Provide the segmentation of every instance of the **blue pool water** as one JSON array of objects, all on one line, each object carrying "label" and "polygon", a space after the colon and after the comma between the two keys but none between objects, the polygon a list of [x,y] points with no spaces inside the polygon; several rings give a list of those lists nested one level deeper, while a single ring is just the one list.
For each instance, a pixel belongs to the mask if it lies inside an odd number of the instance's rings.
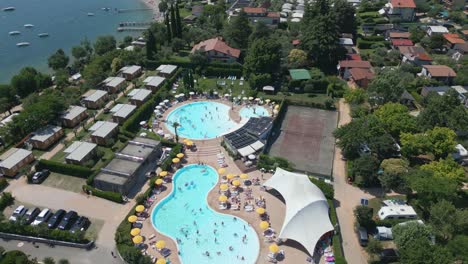
[{"label": "blue pool water", "polygon": [[[248,225],[244,220],[231,216],[218,213],[209,208],[206,201],[207,194],[217,182],[218,174],[212,167],[204,165],[189,165],[177,171],[173,178],[173,190],[171,194],[160,202],[153,210],[151,218],[154,227],[160,232],[170,237],[175,241],[179,238],[178,247],[182,263],[189,264],[194,263],[201,264],[205,263],[210,264],[217,263],[228,264],[255,263],[259,252],[259,240],[253,228]],[[211,256],[203,255],[207,250]],[[242,241],[245,234],[246,242]],[[233,250],[228,250],[231,245]],[[239,258],[244,257],[244,262]],[[216,252],[221,252],[220,256]]]},{"label": "blue pool water", "polygon": [[247,119],[253,117],[257,117],[268,116],[270,115],[268,111],[265,107],[261,106],[252,106],[250,107],[245,107],[240,110],[240,116],[243,118]]},{"label": "blue pool water", "polygon": [[170,113],[167,118],[167,124],[169,129],[175,134],[174,128],[172,124],[177,121],[180,125],[177,130],[179,136],[184,138],[197,139],[209,139],[214,138],[222,134],[227,132],[238,125],[230,119],[229,114],[230,107],[224,104],[215,102],[196,102],[184,105],[177,108]]}]

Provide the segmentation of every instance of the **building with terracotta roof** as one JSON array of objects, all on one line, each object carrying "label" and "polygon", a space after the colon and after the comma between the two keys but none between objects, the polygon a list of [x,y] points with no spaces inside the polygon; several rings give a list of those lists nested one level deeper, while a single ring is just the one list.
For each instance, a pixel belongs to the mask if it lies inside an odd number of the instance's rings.
[{"label": "building with terracotta roof", "polygon": [[401,46],[413,46],[414,44],[411,40],[407,39],[393,39],[392,38],[391,43],[394,48],[397,48]]},{"label": "building with terracotta roof", "polygon": [[409,39],[410,37],[410,32],[389,32],[388,35],[389,38],[392,39]]},{"label": "building with terracotta roof", "polygon": [[217,37],[215,38],[209,39],[201,42],[193,46],[191,53],[193,53],[198,50],[204,52],[210,60],[214,60],[224,62],[235,62],[239,58],[240,54],[240,50],[231,47],[226,44],[221,38]]},{"label": "building with terracotta roof", "polygon": [[465,40],[460,37],[461,36],[457,34],[445,33],[447,34],[443,34],[444,39],[448,48],[453,48],[455,44],[460,44],[465,43]]},{"label": "building with terracotta roof", "polygon": [[[339,74],[343,79],[348,80],[352,77],[351,76],[350,70],[353,69],[362,69],[367,70],[372,72],[372,66],[369,61],[355,60],[342,60],[344,61],[340,61],[337,67]],[[359,74],[364,72],[361,71],[357,72],[355,70],[355,74]]]},{"label": "building with terracotta roof", "polygon": [[424,65],[423,64],[421,73],[419,73],[420,76],[424,76],[444,83],[446,84],[450,84],[454,81],[453,80],[457,75],[455,71],[451,68],[447,66],[443,65]]},{"label": "building with terracotta roof", "polygon": [[349,71],[349,76],[350,74],[349,80],[353,82],[359,86],[364,88],[368,88],[367,87],[369,83],[374,77],[375,76],[373,72],[369,69],[365,68],[351,68]]},{"label": "building with terracotta roof", "polygon": [[266,10],[268,9],[261,7],[244,7],[243,10],[247,15],[250,21],[254,23],[258,22],[262,22],[266,24],[266,25],[275,26],[279,24],[280,18],[280,12],[270,12]]},{"label": "building with terracotta roof", "polygon": [[389,0],[388,8],[388,15],[394,17],[398,17],[402,21],[411,21],[414,19],[416,6],[415,2],[412,0]]},{"label": "building with terracotta roof", "polygon": [[401,54],[403,63],[409,63],[413,64],[417,66],[428,65],[432,63],[432,59],[427,53],[423,47],[415,46],[400,46],[398,48]]}]

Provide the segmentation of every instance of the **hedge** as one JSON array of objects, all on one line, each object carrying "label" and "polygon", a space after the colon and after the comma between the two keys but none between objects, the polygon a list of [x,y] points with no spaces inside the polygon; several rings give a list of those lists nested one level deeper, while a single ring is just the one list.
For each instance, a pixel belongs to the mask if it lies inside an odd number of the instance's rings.
[{"label": "hedge", "polygon": [[178,143],[172,148],[171,153],[170,153],[168,158],[166,158],[162,164],[161,163],[160,167],[163,171],[167,171],[170,170],[172,163],[172,159],[176,157],[176,155],[182,151],[182,145]]},{"label": "hedge", "polygon": [[257,165],[257,168],[263,168],[267,170],[271,170],[276,168],[276,166],[282,168],[286,170],[292,170],[293,168],[293,164],[284,158],[280,157],[275,157],[264,154],[260,154]]},{"label": "hedge", "polygon": [[13,204],[15,199],[14,198],[10,192],[3,192],[0,197],[0,212],[3,212],[4,209],[9,206]]},{"label": "hedge", "polygon": [[45,225],[34,226],[28,225],[23,225],[18,222],[3,221],[0,225],[0,232],[36,237],[56,240],[69,242],[80,243],[87,243],[90,241],[84,238],[84,232],[79,232],[74,234],[68,231],[56,229],[51,230]]},{"label": "hedge", "polygon": [[385,41],[385,40],[384,36],[362,36],[361,39],[367,41]]},{"label": "hedge", "polygon": [[36,166],[36,170],[38,171],[43,169],[47,169],[53,172],[69,175],[83,178],[87,178],[93,174],[95,174],[93,170],[83,166],[71,164],[67,164],[50,160],[41,159]]},{"label": "hedge", "polygon": [[[147,60],[146,63],[146,68],[153,68],[155,69],[162,64],[170,64],[175,65],[179,67],[185,68],[189,68],[193,69],[199,66],[190,61],[176,60],[165,60],[153,61]],[[212,62],[214,63],[209,63],[205,66],[208,67],[220,68],[229,69],[241,69],[242,71],[242,65],[239,63],[222,63]]]},{"label": "hedge", "polygon": [[334,197],[334,190],[333,186],[329,184],[322,180],[317,179],[312,177],[309,177],[310,181],[318,187],[324,194],[327,199],[333,199]]},{"label": "hedge", "polygon": [[116,192],[107,191],[103,191],[95,188],[89,185],[83,185],[83,189],[85,192],[89,192],[90,191],[92,195],[118,203],[123,203],[124,201],[121,194]]},{"label": "hedge", "polygon": [[0,190],[3,190],[5,188],[9,185],[8,181],[4,178],[0,178]]},{"label": "hedge", "polygon": [[[341,243],[342,239],[340,237],[340,233],[336,231],[332,238],[332,242],[333,250],[335,258],[335,263],[345,264],[347,263],[344,257],[344,252],[343,254]],[[331,219],[332,225],[336,226],[338,219],[336,213],[336,209],[335,207],[333,198],[327,198],[327,200],[330,210],[329,214]]]},{"label": "hedge", "polygon": [[385,41],[370,41],[360,38],[357,40],[357,44],[358,48],[365,49],[371,49],[371,46],[375,44],[381,43],[388,47],[389,46],[389,42]]},{"label": "hedge", "polygon": [[222,77],[229,76],[234,76],[241,77],[243,72],[242,69],[229,68],[225,67],[214,67],[210,66],[205,68],[205,75],[208,76],[217,76],[215,77],[222,76]]},{"label": "hedge", "polygon": [[150,99],[142,105],[141,106],[137,108],[137,110],[131,117],[126,120],[122,126],[122,130],[132,132],[134,133],[138,131],[140,127],[139,122],[142,120],[148,120],[153,112],[153,109],[156,104],[155,100],[154,99]]}]

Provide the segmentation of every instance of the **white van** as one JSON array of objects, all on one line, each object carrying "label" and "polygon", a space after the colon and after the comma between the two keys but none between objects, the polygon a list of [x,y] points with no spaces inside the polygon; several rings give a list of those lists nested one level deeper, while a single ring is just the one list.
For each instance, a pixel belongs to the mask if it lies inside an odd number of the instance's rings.
[{"label": "white van", "polygon": [[50,217],[51,217],[52,213],[49,208],[44,208],[31,224],[32,226],[36,226],[44,222],[47,222]]}]

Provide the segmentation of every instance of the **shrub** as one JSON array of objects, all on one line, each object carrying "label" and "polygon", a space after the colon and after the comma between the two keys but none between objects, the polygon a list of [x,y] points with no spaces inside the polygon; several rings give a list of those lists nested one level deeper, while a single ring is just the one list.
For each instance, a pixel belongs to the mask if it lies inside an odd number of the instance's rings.
[{"label": "shrub", "polygon": [[56,240],[63,241],[78,243],[88,243],[89,241],[84,238],[84,232],[79,232],[74,234],[68,231],[64,231],[57,229],[51,230],[45,225],[33,226],[27,225],[23,225],[18,222],[3,222],[0,226],[0,232],[29,236],[37,237]]},{"label": "shrub", "polygon": [[122,203],[124,202],[121,194],[116,192],[107,191],[103,191],[95,188],[89,185],[85,185],[84,184],[83,189],[85,192],[91,192],[92,195],[118,203]]},{"label": "shrub", "polygon": [[138,107],[136,112],[135,113],[131,115],[131,117],[126,120],[122,126],[122,130],[129,131],[135,133],[139,130],[140,127],[139,122],[143,120],[148,120],[153,112],[153,109],[156,103],[155,99],[150,99],[142,105]]},{"label": "shrub", "polygon": [[170,154],[164,161],[160,166],[161,169],[166,171],[169,170],[170,170],[172,163],[172,159],[176,157],[176,155],[182,151],[182,145],[180,144],[176,144],[172,149]]},{"label": "shrub", "polygon": [[334,191],[333,186],[329,184],[322,180],[317,179],[312,177],[309,177],[310,181],[316,185],[324,194],[327,199],[333,199],[334,197]]},{"label": "shrub", "polygon": [[41,159],[43,160],[39,160],[38,164],[36,166],[36,170],[38,171],[43,169],[47,169],[53,172],[79,177],[83,178],[87,178],[94,173],[94,171],[86,167],[78,165],[71,164],[67,164],[59,162],[48,160]]},{"label": "shrub", "polygon": [[8,181],[4,178],[0,178],[0,190],[3,190],[5,188],[9,185]]},{"label": "shrub", "polygon": [[260,154],[260,156],[257,164],[257,168],[263,168],[267,170],[272,170],[276,168],[276,167],[280,167],[286,170],[292,170],[293,167],[291,163],[287,160],[283,158],[279,157],[274,157],[264,154]]},{"label": "shrub", "polygon": [[13,204],[15,199],[14,198],[11,193],[7,192],[3,192],[0,197],[0,211],[2,211],[7,207]]}]

